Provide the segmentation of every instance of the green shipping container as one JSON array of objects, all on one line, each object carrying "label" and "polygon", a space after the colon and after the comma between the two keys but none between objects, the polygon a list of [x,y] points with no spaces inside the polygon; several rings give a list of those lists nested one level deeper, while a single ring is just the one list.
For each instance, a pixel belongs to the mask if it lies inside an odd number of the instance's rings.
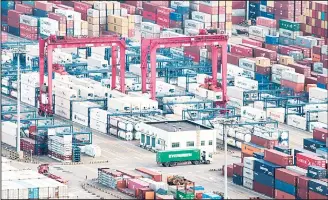
[{"label": "green shipping container", "polygon": [[279,21],[279,28],[280,28],[292,31],[300,31],[300,23],[288,20],[282,19],[280,20]]},{"label": "green shipping container", "polygon": [[182,191],[177,191],[176,195],[176,199],[195,199],[195,195],[192,193],[186,193]]},{"label": "green shipping container", "polygon": [[156,161],[160,163],[175,162],[182,162],[187,161],[200,160],[201,155],[200,155],[201,153],[199,149],[182,149],[180,150],[173,150],[161,151],[157,152],[156,159]]}]

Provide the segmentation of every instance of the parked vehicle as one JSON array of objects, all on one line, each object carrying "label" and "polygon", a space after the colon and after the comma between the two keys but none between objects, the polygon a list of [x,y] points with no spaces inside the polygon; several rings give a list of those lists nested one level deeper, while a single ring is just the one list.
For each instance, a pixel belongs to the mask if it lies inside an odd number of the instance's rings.
[{"label": "parked vehicle", "polygon": [[208,153],[207,154],[204,150],[202,153],[200,149],[180,149],[178,150],[177,150],[158,151],[156,155],[156,160],[158,164],[162,164],[162,166],[166,167],[170,167],[175,166],[179,163],[190,163],[194,165],[200,164],[201,163],[206,164],[210,164],[212,160],[212,154]]},{"label": "parked vehicle", "polygon": [[57,176],[53,174],[49,173],[49,164],[42,164],[38,166],[38,173],[42,174],[61,183],[66,184],[67,184],[67,181],[58,176]]}]

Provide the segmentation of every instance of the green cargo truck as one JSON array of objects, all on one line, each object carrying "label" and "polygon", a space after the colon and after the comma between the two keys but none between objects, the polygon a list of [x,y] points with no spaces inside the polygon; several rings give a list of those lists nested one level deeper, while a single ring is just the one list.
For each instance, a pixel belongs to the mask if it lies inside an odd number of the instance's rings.
[{"label": "green cargo truck", "polygon": [[157,163],[163,165],[161,166],[168,167],[175,166],[179,163],[191,163],[195,165],[199,164],[200,163],[206,164],[210,164],[212,160],[212,154],[206,153],[204,150],[202,153],[200,149],[179,149],[177,150],[172,150],[158,151],[156,155],[156,159]]}]

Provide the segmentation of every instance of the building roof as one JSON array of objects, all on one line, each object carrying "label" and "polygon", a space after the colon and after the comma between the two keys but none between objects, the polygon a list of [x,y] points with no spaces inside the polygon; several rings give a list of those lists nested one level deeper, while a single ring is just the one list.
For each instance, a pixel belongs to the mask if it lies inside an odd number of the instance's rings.
[{"label": "building roof", "polygon": [[211,128],[201,125],[191,121],[186,120],[183,120],[179,121],[170,121],[152,122],[146,122],[146,124],[168,132],[182,131],[196,131],[198,127],[199,129],[200,130],[207,130],[211,129]]}]

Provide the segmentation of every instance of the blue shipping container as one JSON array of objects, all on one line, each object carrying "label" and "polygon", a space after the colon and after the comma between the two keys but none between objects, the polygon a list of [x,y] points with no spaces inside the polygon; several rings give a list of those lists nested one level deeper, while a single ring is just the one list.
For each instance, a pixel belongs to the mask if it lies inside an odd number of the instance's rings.
[{"label": "blue shipping container", "polygon": [[290,45],[294,45],[295,44],[295,40],[289,38],[283,37],[280,36],[279,39],[279,44],[282,45],[288,45],[286,46]]},{"label": "blue shipping container", "polygon": [[264,153],[260,152],[255,152],[254,154],[253,152],[253,157],[254,157],[258,159],[264,159]]},{"label": "blue shipping container", "polygon": [[321,20],[327,20],[325,19],[327,14],[326,12],[325,12],[321,12]]},{"label": "blue shipping container", "polygon": [[258,3],[253,2],[249,2],[249,10],[256,11],[256,12],[259,11],[260,7],[260,4]]},{"label": "blue shipping container", "polygon": [[196,187],[192,187],[190,188],[198,191],[200,190],[204,190],[206,189],[202,186],[194,186]]},{"label": "blue shipping container", "polygon": [[30,188],[29,187],[28,192],[29,199],[39,199],[39,188]]},{"label": "blue shipping container", "polygon": [[20,36],[20,29],[15,27],[9,26],[8,27],[8,31],[11,35],[12,34],[16,36]]},{"label": "blue shipping container", "polygon": [[74,34],[74,29],[72,28],[67,28],[66,31],[66,35],[69,36],[73,36]]},{"label": "blue shipping container", "polygon": [[152,20],[144,18],[142,18],[143,23],[144,22],[148,22],[156,24],[156,22]]},{"label": "blue shipping container", "polygon": [[274,150],[275,150],[279,151],[288,155],[292,155],[292,149],[286,148],[288,147],[280,146],[274,146]]},{"label": "blue shipping container", "polygon": [[15,8],[15,2],[13,1],[1,1],[1,9],[3,9],[10,10]]},{"label": "blue shipping container", "polygon": [[326,182],[319,180],[310,180],[308,184],[309,184],[309,190],[325,196],[328,196],[328,184]]},{"label": "blue shipping container", "polygon": [[34,8],[33,11],[33,15],[37,17],[47,17],[48,16],[48,12],[40,9]]},{"label": "blue shipping container", "polygon": [[274,177],[275,175],[275,169],[280,168],[282,167],[277,165],[276,165],[272,163],[262,160],[255,160],[254,163],[254,172],[262,173],[266,175]]},{"label": "blue shipping container", "polygon": [[190,7],[177,6],[176,12],[182,14],[189,14],[190,9],[188,8]]},{"label": "blue shipping container", "polygon": [[311,138],[304,138],[303,141],[303,148],[310,151],[315,153],[316,151],[316,149],[326,147],[325,143],[322,142]]},{"label": "blue shipping container", "polygon": [[5,9],[1,8],[1,15],[8,16],[8,11],[12,9],[7,10],[9,9]]},{"label": "blue shipping container", "polygon": [[275,183],[275,181],[274,177],[261,173],[257,172],[256,173],[254,169],[254,181],[255,181],[262,184],[270,187],[274,187]]},{"label": "blue shipping container", "polygon": [[29,5],[33,7],[34,7],[35,3],[35,1],[22,1],[22,4]]},{"label": "blue shipping container", "polygon": [[174,12],[171,12],[170,15],[170,20],[177,21],[182,21],[183,19],[182,14]]},{"label": "blue shipping container", "polygon": [[327,174],[327,170],[324,168],[317,166],[309,166],[308,168],[307,175],[308,177],[316,179],[322,179],[326,178]]},{"label": "blue shipping container", "polygon": [[233,174],[233,183],[239,185],[243,185],[243,177],[235,174]]},{"label": "blue shipping container", "polygon": [[277,45],[279,44],[279,36],[266,35],[265,40],[265,42],[266,44]]},{"label": "blue shipping container", "polygon": [[328,159],[328,148],[326,147],[324,148],[320,148],[316,150],[316,153],[322,156],[326,159]]},{"label": "blue shipping container", "polygon": [[328,89],[327,85],[326,84],[318,83],[317,82],[317,87],[323,89]]},{"label": "blue shipping container", "polygon": [[268,6],[267,5],[267,1],[265,0],[261,0],[260,3],[262,5]]},{"label": "blue shipping container", "polygon": [[202,199],[221,199],[223,198],[219,195],[211,193],[203,193],[202,195]]},{"label": "blue shipping container", "polygon": [[259,84],[260,83],[269,83],[271,79],[270,76],[271,75],[264,75],[256,73],[255,74],[255,80],[257,80]]},{"label": "blue shipping container", "polygon": [[275,189],[285,192],[294,196],[296,195],[296,187],[292,185],[277,179],[275,179]]}]

